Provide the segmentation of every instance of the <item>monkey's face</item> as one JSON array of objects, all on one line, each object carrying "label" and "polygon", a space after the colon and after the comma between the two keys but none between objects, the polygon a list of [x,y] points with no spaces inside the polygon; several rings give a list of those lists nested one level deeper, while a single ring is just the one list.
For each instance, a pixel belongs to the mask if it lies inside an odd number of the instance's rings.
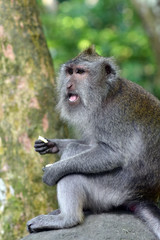
[{"label": "monkey's face", "polygon": [[[96,80],[94,79],[97,71],[94,70],[97,68],[93,68],[93,62],[92,64],[87,62],[79,63],[70,62],[68,63],[63,65],[61,70],[60,75],[58,86],[59,96],[60,101],[63,101],[63,106],[64,106],[70,111],[76,111],[78,108],[78,112],[84,108],[89,108],[91,100],[91,96],[93,96],[95,91],[94,89],[98,88],[97,83],[97,78]],[[95,100],[96,100],[98,95],[96,95]]]},{"label": "monkey's face", "polygon": [[87,81],[89,73],[89,69],[84,65],[83,65],[70,64],[65,66],[65,72],[66,76],[65,80],[66,80],[65,98],[67,103],[71,106],[77,106],[83,103],[82,92],[82,88],[84,88],[85,84],[86,80]]},{"label": "monkey's face", "polygon": [[86,61],[72,60],[61,67],[58,84],[58,88],[59,98],[58,108],[61,112],[61,116],[66,119],[73,122],[77,122],[77,119],[82,121],[87,119],[89,114],[96,110],[102,103],[103,99],[106,99],[108,92],[110,84],[106,84],[111,80],[111,78],[115,77],[114,73],[113,73],[111,64],[109,59],[102,58],[92,61]]}]

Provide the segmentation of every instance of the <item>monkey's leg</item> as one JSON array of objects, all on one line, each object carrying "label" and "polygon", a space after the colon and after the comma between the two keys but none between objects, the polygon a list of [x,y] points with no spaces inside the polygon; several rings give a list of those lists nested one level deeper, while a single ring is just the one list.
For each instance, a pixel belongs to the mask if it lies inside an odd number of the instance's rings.
[{"label": "monkey's leg", "polygon": [[[47,214],[50,215],[57,215],[61,213],[60,209],[55,209],[57,210],[54,210]],[[92,212],[92,211],[88,209],[84,209],[83,211],[85,216],[87,216],[93,213]]]},{"label": "monkey's leg", "polygon": [[152,203],[146,202],[138,202],[131,204],[129,207],[136,215],[138,217],[144,222],[147,224],[150,229],[155,235],[157,238],[158,239],[160,240],[160,210],[157,206]]},{"label": "monkey's leg", "polygon": [[[58,182],[57,186],[58,198],[58,202],[60,207],[61,208],[54,211],[47,215],[41,215],[36,217],[27,222],[28,231],[32,233],[33,232],[42,231],[48,229],[55,229],[66,228],[74,226],[83,221],[83,211],[85,199],[85,194],[83,184],[83,176],[79,175],[75,175],[73,174],[65,177]],[[86,149],[86,145],[76,144],[74,148],[70,145],[63,154],[62,159],[73,155],[85,150]]]},{"label": "monkey's leg", "polygon": [[70,175],[70,176],[65,177],[59,182],[57,187],[58,193],[58,200],[60,208],[60,211],[56,212],[60,214],[54,215],[40,215],[27,222],[28,230],[30,233],[35,232],[47,230],[56,229],[67,228],[72,227],[82,222],[83,220],[83,207],[85,199],[85,193],[83,189],[83,187],[80,181],[81,181],[81,176],[74,175]]},{"label": "monkey's leg", "polygon": [[57,215],[61,213],[60,210],[61,209],[57,209],[55,210],[51,211],[53,212],[48,213],[48,215]]}]

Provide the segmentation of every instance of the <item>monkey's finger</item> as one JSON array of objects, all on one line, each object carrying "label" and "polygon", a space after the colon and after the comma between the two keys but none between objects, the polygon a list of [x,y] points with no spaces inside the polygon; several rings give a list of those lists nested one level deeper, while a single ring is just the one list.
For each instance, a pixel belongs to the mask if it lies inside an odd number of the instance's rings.
[{"label": "monkey's finger", "polygon": [[38,147],[38,149],[36,146],[35,151],[38,152],[43,152],[47,150],[49,148],[46,146],[42,147]]},{"label": "monkey's finger", "polygon": [[36,145],[45,144],[47,143],[44,143],[44,142],[40,140],[36,140],[35,143]]},{"label": "monkey's finger", "polygon": [[35,148],[39,148],[42,147],[47,146],[47,144],[42,142],[43,143],[36,144],[35,142],[34,146]]},{"label": "monkey's finger", "polygon": [[27,229],[29,233],[34,233],[34,232],[31,227],[32,224],[31,224],[27,226]]},{"label": "monkey's finger", "polygon": [[53,153],[51,150],[52,149],[47,149],[43,151],[38,152],[40,151],[36,151],[41,155],[43,155]]},{"label": "monkey's finger", "polygon": [[37,150],[36,153],[37,151],[40,155],[49,154],[53,154],[58,152],[60,150],[56,147],[52,148],[47,148],[47,149],[43,151],[44,150],[41,151]]},{"label": "monkey's finger", "polygon": [[45,155],[46,154],[45,150],[44,152],[37,152],[41,155]]},{"label": "monkey's finger", "polygon": [[42,142],[44,141],[38,140],[36,141],[35,142],[34,146],[35,148],[47,146],[50,148],[54,147],[57,145],[53,142],[49,141],[46,143]]},{"label": "monkey's finger", "polygon": [[49,147],[46,145],[34,145],[35,150],[36,149],[39,149],[43,148],[47,149]]}]

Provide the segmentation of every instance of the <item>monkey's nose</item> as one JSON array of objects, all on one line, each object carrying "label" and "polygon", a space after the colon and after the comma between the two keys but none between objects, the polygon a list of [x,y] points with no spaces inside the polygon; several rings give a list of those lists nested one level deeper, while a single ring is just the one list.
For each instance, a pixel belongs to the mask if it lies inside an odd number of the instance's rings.
[{"label": "monkey's nose", "polygon": [[73,85],[70,81],[67,85],[67,89],[71,89]]},{"label": "monkey's nose", "polygon": [[69,90],[74,91],[75,89],[75,84],[72,82],[68,82],[67,85],[67,90]]}]

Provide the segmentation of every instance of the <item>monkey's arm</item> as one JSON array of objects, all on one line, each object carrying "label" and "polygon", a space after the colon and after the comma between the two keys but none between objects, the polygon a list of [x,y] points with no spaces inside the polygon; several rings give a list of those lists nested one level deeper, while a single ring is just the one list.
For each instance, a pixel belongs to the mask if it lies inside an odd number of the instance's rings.
[{"label": "monkey's arm", "polygon": [[[102,173],[104,172],[111,171],[117,168],[122,168],[124,164],[125,160],[124,156],[121,152],[120,150],[115,150],[108,145],[103,143],[102,143],[95,146],[89,147],[88,145],[88,149],[74,156],[55,163],[50,166],[51,167],[46,167],[43,169],[44,171],[43,181],[48,185],[54,185],[62,178],[67,175],[75,173],[90,174]],[[72,143],[69,147],[74,149],[80,146],[80,145],[76,143]]]},{"label": "monkey's arm", "polygon": [[42,155],[47,154],[51,154],[58,153],[60,155],[62,154],[68,145],[68,144],[73,143],[84,144],[84,141],[80,140],[72,139],[45,139],[49,142],[46,143],[40,140],[36,140],[35,143],[34,148],[35,146],[35,151]]}]

